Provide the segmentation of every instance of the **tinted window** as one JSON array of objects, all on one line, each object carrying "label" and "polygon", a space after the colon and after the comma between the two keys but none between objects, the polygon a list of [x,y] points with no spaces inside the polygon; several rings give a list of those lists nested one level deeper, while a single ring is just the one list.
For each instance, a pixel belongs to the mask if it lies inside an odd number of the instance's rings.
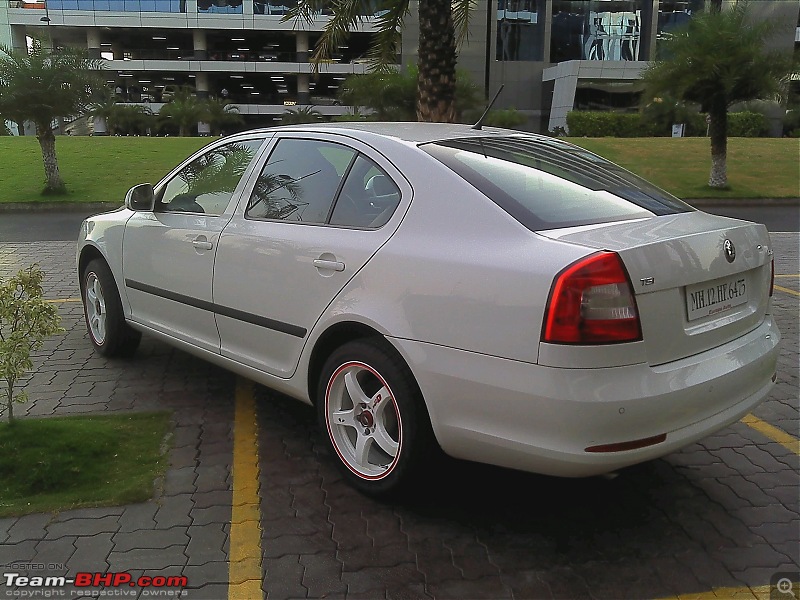
[{"label": "tinted window", "polygon": [[157,207],[158,212],[187,212],[219,215],[223,213],[230,201],[234,191],[255,153],[262,144],[262,140],[247,140],[221,146],[203,154],[184,167],[167,183]]},{"label": "tinted window", "polygon": [[631,219],[690,211],[691,207],[635,175],[587,151],[563,142],[514,136],[452,140],[422,145],[422,149],[442,162],[495,202],[529,229],[539,230]]},{"label": "tinted window", "polygon": [[297,139],[284,139],[279,141],[262,170],[247,207],[246,216],[250,218],[276,219],[312,223],[326,223],[335,197],[343,177],[353,160],[356,151],[338,144],[320,141]]},{"label": "tinted window", "polygon": [[385,224],[394,212],[400,200],[400,190],[384,171],[363,155],[359,155],[351,168],[341,192],[337,199],[330,223],[334,225],[377,228]]}]

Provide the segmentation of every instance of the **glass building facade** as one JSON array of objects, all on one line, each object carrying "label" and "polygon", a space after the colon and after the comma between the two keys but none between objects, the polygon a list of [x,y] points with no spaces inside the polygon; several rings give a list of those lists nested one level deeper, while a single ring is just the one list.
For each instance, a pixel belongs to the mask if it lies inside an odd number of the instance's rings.
[{"label": "glass building facade", "polygon": [[49,10],[75,10],[98,11],[138,12],[186,13],[186,0],[47,0],[47,6]]},{"label": "glass building facade", "polygon": [[544,9],[544,0],[498,0],[497,21],[496,59],[500,61],[543,61],[545,16]]},{"label": "glass building facade", "polygon": [[641,0],[553,0],[550,62],[558,62],[572,60],[598,60],[629,61],[642,60],[642,30],[646,25],[652,3]]}]

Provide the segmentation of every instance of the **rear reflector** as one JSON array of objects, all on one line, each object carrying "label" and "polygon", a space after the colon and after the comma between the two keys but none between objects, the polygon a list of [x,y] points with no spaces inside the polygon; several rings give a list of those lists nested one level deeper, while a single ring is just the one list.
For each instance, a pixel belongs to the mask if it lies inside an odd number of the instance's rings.
[{"label": "rear reflector", "polygon": [[637,341],[642,339],[641,328],[636,304],[628,274],[619,256],[612,252],[601,252],[580,260],[563,270],[555,279],[549,297],[542,338],[543,342],[566,344],[604,344]]},{"label": "rear reflector", "polygon": [[771,259],[771,277],[769,291],[769,296],[771,297],[773,296],[774,288],[775,272],[774,263],[774,259],[775,258]]},{"label": "rear reflector", "polygon": [[666,440],[666,432],[659,435],[647,438],[625,442],[587,447],[584,451],[592,453],[609,453],[633,450],[658,444]]}]

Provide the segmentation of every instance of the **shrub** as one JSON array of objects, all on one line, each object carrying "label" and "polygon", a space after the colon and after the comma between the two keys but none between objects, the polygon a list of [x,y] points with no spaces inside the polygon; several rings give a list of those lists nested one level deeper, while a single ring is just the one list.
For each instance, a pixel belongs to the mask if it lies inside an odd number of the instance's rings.
[{"label": "shrub", "polygon": [[750,111],[746,112],[729,113],[728,118],[728,137],[767,137],[769,130],[769,123],[766,117],[762,114]]},{"label": "shrub", "polygon": [[483,123],[484,125],[512,129],[527,122],[527,117],[512,107],[508,109],[491,110],[487,115]]},{"label": "shrub", "polygon": [[569,131],[569,135],[579,137],[645,137],[661,135],[667,135],[667,132],[662,132],[656,123],[643,121],[639,114],[607,112],[579,111],[571,111],[567,116],[567,123]]}]

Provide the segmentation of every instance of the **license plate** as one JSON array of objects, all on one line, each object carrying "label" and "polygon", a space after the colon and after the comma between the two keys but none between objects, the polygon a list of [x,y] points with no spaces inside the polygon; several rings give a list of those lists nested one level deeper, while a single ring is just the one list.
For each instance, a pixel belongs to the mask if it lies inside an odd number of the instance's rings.
[{"label": "license plate", "polygon": [[723,313],[748,301],[748,287],[744,275],[722,278],[685,287],[688,319],[690,321]]}]

